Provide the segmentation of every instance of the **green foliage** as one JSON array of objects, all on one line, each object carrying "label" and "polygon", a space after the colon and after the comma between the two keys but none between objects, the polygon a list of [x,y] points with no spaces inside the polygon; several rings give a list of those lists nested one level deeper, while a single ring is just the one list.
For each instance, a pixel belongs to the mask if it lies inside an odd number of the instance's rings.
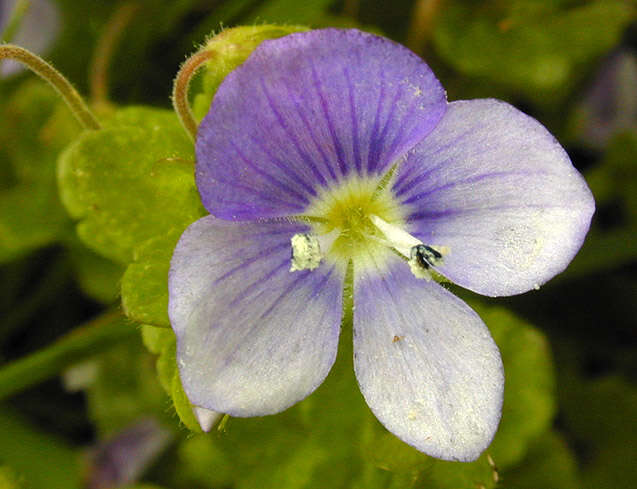
[{"label": "green foliage", "polygon": [[569,431],[575,434],[576,442],[586,451],[589,462],[582,473],[582,489],[628,489],[633,486],[637,473],[637,468],[633,462],[635,443],[637,439],[637,427],[634,421],[637,416],[637,390],[633,384],[618,376],[603,377],[597,380],[585,381],[573,372],[569,372],[568,380],[560,394],[564,410],[564,424]]},{"label": "green foliage", "polygon": [[123,278],[121,290],[123,307],[128,317],[140,323],[166,327],[170,326],[167,312],[168,308],[168,289],[167,285],[170,262],[173,250],[181,234],[186,226],[182,228],[173,228],[163,235],[152,238],[144,242],[136,248],[135,261],[129,265]]},{"label": "green foliage", "polygon": [[6,466],[0,466],[0,489],[20,489],[24,486],[20,482],[18,477],[15,473],[10,467]]},{"label": "green foliage", "polygon": [[31,425],[17,413],[4,407],[0,411],[0,463],[7,464],[18,476],[20,481],[24,481],[24,486],[30,489],[80,489],[79,460],[79,453],[68,446],[63,440],[45,433],[41,430]]},{"label": "green foliage", "polygon": [[85,244],[104,256],[124,264],[133,260],[135,247],[144,241],[196,220],[202,213],[198,195],[194,186],[192,145],[173,113],[162,110],[138,107],[124,109],[116,114],[107,127],[99,131],[86,132],[64,151],[59,160],[59,180],[62,200],[70,214],[80,221],[77,228],[78,234]]},{"label": "green foliage", "polygon": [[295,23],[314,26],[323,19],[327,12],[328,8],[333,2],[333,0],[307,0],[303,2],[299,2],[294,0],[271,0],[260,5],[246,20],[248,22],[256,22],[263,18],[266,22],[287,23]]},{"label": "green foliage", "polygon": [[55,165],[57,154],[80,132],[79,127],[68,110],[53,91],[43,82],[31,80],[19,88],[12,96],[9,103],[0,111],[0,118],[3,122],[0,138],[0,166],[4,167],[7,175],[0,190],[0,263],[7,262],[38,248],[63,239],[72,233],[72,226],[63,208],[60,204],[55,181]]},{"label": "green foliage", "polygon": [[168,328],[160,328],[148,325],[142,326],[142,336],[144,344],[149,351],[155,354],[159,355],[156,361],[156,370],[159,381],[164,390],[170,396],[174,408],[182,423],[191,431],[200,433],[201,429],[195,417],[192,405],[184,393],[179,376],[176,360],[176,339],[172,330]]},{"label": "green foliage", "polygon": [[[492,82],[524,94],[538,103],[547,103],[563,97],[573,88],[587,65],[616,45],[623,31],[635,18],[635,6],[620,0],[599,0],[580,6],[573,6],[564,1],[534,2],[517,0],[509,2],[489,2],[481,9],[472,2],[449,2],[440,13],[441,17],[435,26],[434,43],[438,54],[451,66],[465,75],[485,78]],[[604,25],[603,29],[590,28],[594,25]]]},{"label": "green foliage", "polygon": [[101,440],[115,433],[141,418],[152,414],[171,423],[170,414],[166,409],[167,401],[165,394],[156,380],[152,356],[143,347],[138,336],[133,336],[127,343],[119,345],[94,360],[97,372],[95,378],[86,390],[89,414],[95,425]]},{"label": "green foliage", "polygon": [[504,308],[496,307],[487,308],[472,303],[490,329],[494,338],[500,349],[505,369],[505,386],[502,421],[488,452],[500,468],[506,468],[519,462],[524,456],[531,441],[550,428],[556,410],[555,391],[555,382],[550,349],[546,339],[542,333]]},{"label": "green foliage", "polygon": [[578,479],[576,462],[574,456],[568,448],[564,440],[554,432],[548,431],[530,445],[528,454],[522,463],[509,472],[502,473],[503,487],[510,489],[535,489],[540,488],[563,489],[581,489],[582,485]]},{"label": "green foliage", "polygon": [[74,276],[79,286],[86,295],[100,302],[108,304],[116,301],[120,295],[119,290],[124,268],[119,264],[102,257],[74,240],[67,244],[69,248],[68,256],[72,266]]},{"label": "green foliage", "polygon": [[586,176],[596,201],[598,216],[600,212],[611,214],[615,225],[602,228],[595,221],[584,245],[564,275],[570,278],[620,266],[633,262],[637,257],[637,242],[634,238],[637,233],[637,131],[628,131],[618,134],[610,140],[607,150],[601,162],[589,172]]}]

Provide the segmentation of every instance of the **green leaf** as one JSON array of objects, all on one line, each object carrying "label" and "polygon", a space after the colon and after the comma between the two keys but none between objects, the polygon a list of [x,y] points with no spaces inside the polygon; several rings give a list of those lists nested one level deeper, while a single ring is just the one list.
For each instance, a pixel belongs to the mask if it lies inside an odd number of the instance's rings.
[{"label": "green leaf", "polygon": [[[533,2],[521,2],[517,0],[485,9],[483,4],[454,2],[443,8],[434,30],[434,42],[437,52],[445,61],[465,75],[485,78],[523,93],[537,102],[548,103],[566,95],[576,82],[585,72],[582,68],[614,47],[620,40],[623,31],[635,17],[635,8],[628,2],[610,0],[600,0],[580,6],[572,7],[568,5],[558,8],[558,2],[540,7],[529,7]],[[594,25],[603,25],[605,28],[590,28]]]},{"label": "green leaf", "polygon": [[159,355],[156,362],[157,373],[160,383],[168,395],[172,395],[173,384],[173,380],[177,371],[176,356],[176,338],[172,330],[168,328],[161,328],[149,325],[142,325],[142,337],[144,344],[149,351],[155,355]]},{"label": "green leaf", "polygon": [[152,353],[159,354],[156,362],[157,376],[161,385],[172,401],[174,408],[183,424],[190,430],[197,433],[201,433],[201,429],[195,417],[192,405],[186,396],[180,381],[176,360],[176,339],[172,330],[168,328],[160,328],[145,324],[142,328],[142,337],[145,345]]},{"label": "green leaf", "polygon": [[556,432],[548,431],[530,445],[528,453],[523,462],[513,469],[502,474],[502,478],[507,489],[536,489],[540,488],[561,489],[581,489],[582,485],[578,479],[577,462],[563,439]]},{"label": "green leaf", "polygon": [[144,349],[138,336],[134,334],[127,343],[119,345],[96,359],[97,369],[96,378],[87,389],[88,410],[101,438],[105,438],[121,430],[140,418],[153,414],[159,419],[163,419],[171,423],[170,414],[166,412],[166,396],[156,379],[152,358]]},{"label": "green leaf", "polygon": [[501,352],[505,374],[505,384],[502,420],[493,442],[486,452],[491,455],[498,467],[505,468],[518,463],[525,455],[530,443],[549,428],[556,411],[555,382],[552,359],[549,345],[545,337],[541,332],[506,309],[499,307],[486,307],[471,303],[472,307],[478,312],[489,328]]},{"label": "green leaf", "polygon": [[71,215],[79,220],[78,235],[86,245],[108,258],[126,264],[132,261],[134,249],[144,241],[177,228],[181,229],[204,214],[194,185],[193,164],[193,146],[173,113],[168,111],[138,107],[121,110],[105,129],[85,133],[63,152],[59,160],[59,177],[62,200]]},{"label": "green leaf", "polygon": [[582,248],[569,267],[558,279],[570,279],[587,275],[604,270],[614,269],[633,262],[637,256],[637,240],[633,239],[637,232],[637,131],[629,131],[618,134],[610,140],[606,153],[600,164],[587,173],[586,178],[595,197],[598,215],[606,209],[612,209],[612,213],[619,222],[606,230],[600,226],[598,219],[594,219],[592,228]]},{"label": "green leaf", "polygon": [[11,96],[10,101],[0,113],[0,118],[3,122],[3,129],[0,133],[0,166],[4,167],[9,175],[4,180],[5,187],[0,189],[0,263],[12,260],[31,251],[58,241],[72,234],[72,225],[59,200],[55,176],[55,164],[58,154],[80,131],[73,117],[54,91],[43,82],[30,80],[21,85]]},{"label": "green leaf", "polygon": [[619,376],[608,376],[586,382],[572,372],[565,372],[565,378],[561,385],[560,397],[563,408],[563,419],[565,427],[580,447],[586,448],[587,462],[582,471],[582,489],[628,489],[634,486],[634,482],[637,477],[637,467],[634,463],[634,443],[637,438],[637,427],[634,422],[637,417],[637,391],[634,384]]},{"label": "green leaf", "polygon": [[20,481],[18,477],[15,473],[10,467],[6,466],[0,466],[0,489],[21,489],[23,486]]},{"label": "green leaf", "polygon": [[63,441],[30,425],[17,413],[3,407],[0,412],[0,460],[11,467],[24,481],[24,485],[30,489],[80,489],[81,485],[79,454],[66,445]]},{"label": "green leaf", "polygon": [[193,408],[184,391],[177,370],[175,370],[172,383],[171,395],[174,407],[182,423],[190,430],[194,432],[201,432],[201,429],[197,420],[194,414]]},{"label": "green leaf", "polygon": [[66,244],[70,247],[69,259],[73,268],[73,272],[79,286],[86,295],[100,302],[107,304],[115,302],[120,293],[119,289],[124,269],[121,265],[98,255],[82,245],[73,241]]},{"label": "green leaf", "polygon": [[170,326],[168,315],[168,272],[173,251],[181,234],[185,229],[185,227],[173,228],[164,235],[158,236],[143,243],[136,249],[135,260],[127,269],[122,281],[121,291],[123,308],[128,317],[140,323],[166,327]]},{"label": "green leaf", "polygon": [[51,173],[51,181],[39,181],[26,184],[21,184],[0,193],[0,263],[10,261],[29,252],[56,242],[73,232],[72,224],[60,204],[53,177]]},{"label": "green leaf", "polygon": [[498,477],[497,473],[491,465],[485,453],[479,459],[473,462],[467,463],[436,460],[433,464],[430,470],[423,474],[423,480],[427,481],[429,485],[435,488],[446,489],[473,489],[477,487],[481,489],[490,489],[495,487]]}]

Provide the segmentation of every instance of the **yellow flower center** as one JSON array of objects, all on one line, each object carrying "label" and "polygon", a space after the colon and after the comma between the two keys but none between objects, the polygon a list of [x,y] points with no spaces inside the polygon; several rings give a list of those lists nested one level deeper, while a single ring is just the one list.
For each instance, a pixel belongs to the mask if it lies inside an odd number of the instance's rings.
[{"label": "yellow flower center", "polygon": [[356,268],[367,265],[381,267],[392,252],[386,236],[372,221],[373,216],[401,229],[405,229],[405,217],[404,212],[392,193],[389,183],[390,177],[385,178],[353,176],[331,188],[323,190],[308,207],[303,214],[311,220],[312,234],[318,236],[331,236],[329,245],[323,251],[324,259],[344,265],[352,260]]}]

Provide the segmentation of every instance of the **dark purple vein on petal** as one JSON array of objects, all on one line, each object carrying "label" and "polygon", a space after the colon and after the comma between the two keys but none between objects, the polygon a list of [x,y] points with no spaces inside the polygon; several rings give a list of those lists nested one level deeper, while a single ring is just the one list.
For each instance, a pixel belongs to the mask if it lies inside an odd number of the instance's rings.
[{"label": "dark purple vein on petal", "polygon": [[[408,177],[413,175],[419,165],[407,163],[408,169],[400,174],[397,179],[394,188],[396,195],[400,195],[411,190],[415,186],[423,181],[436,171],[445,169],[445,168],[463,158],[458,156],[457,152],[450,156],[440,161],[434,166],[428,168],[421,173],[417,173],[415,177],[408,182],[404,182]],[[411,156],[411,158],[417,158],[420,160],[431,160],[431,157],[447,149],[460,143],[469,135],[475,131],[472,129],[463,133],[451,142],[429,153],[420,153],[416,156]],[[472,153],[473,157],[486,153],[492,149],[487,147],[480,151]]]},{"label": "dark purple vein on petal", "polygon": [[[264,200],[274,203],[282,204],[293,209],[298,209],[299,204],[290,202],[270,194],[262,193],[255,188],[224,179],[216,178],[215,181],[224,185],[231,186],[251,193]],[[218,203],[222,203],[232,205],[240,205],[245,206],[245,200],[237,200],[221,198],[215,195],[214,200]]]},{"label": "dark purple vein on petal", "polygon": [[[308,134],[309,134],[315,148],[319,153],[323,161],[323,163],[329,174],[332,180],[336,180],[336,175],[324,150],[321,144],[317,139],[316,135],[305,113],[287,83],[283,79],[283,82],[290,98],[299,117],[303,123]],[[322,186],[326,186],[327,182],[321,173],[316,168],[316,176],[320,181]]]},{"label": "dark purple vein on petal", "polygon": [[297,285],[300,281],[306,278],[312,272],[308,270],[298,272],[289,272],[298,274],[294,279],[284,290],[272,303],[265,312],[260,315],[259,319],[260,321],[266,318],[280,303]]},{"label": "dark purple vein on petal", "polygon": [[236,144],[231,139],[229,142],[232,147],[239,156],[243,162],[268,181],[298,200],[304,205],[308,204],[308,199],[303,195],[283,182],[263,170],[245,156]]},{"label": "dark purple vein on petal", "polygon": [[313,196],[316,196],[316,190],[311,186],[300,176],[292,170],[292,165],[283,161],[272,154],[268,148],[257,138],[253,136],[250,136],[251,142],[254,144],[271,160],[272,164],[288,175],[293,180],[307,192]]},{"label": "dark purple vein on petal", "polygon": [[[301,159],[320,182],[324,185],[325,183],[325,179],[309,156],[303,150],[297,136],[292,131],[277,108],[263,80],[260,80],[261,88],[266,98],[269,107],[276,119],[279,125],[292,142]],[[288,95],[292,98],[292,94],[288,91]]]},{"label": "dark purple vein on petal", "polygon": [[367,169],[370,174],[377,164],[378,160],[380,156],[379,151],[379,146],[381,142],[379,138],[380,122],[380,117],[382,110],[382,104],[385,94],[385,76],[383,68],[379,69],[379,81],[380,79],[379,95],[370,138],[370,145],[368,153]]},{"label": "dark purple vein on petal", "polygon": [[494,172],[476,175],[464,179],[451,182],[444,185],[429,189],[414,195],[401,202],[404,204],[411,204],[421,199],[435,194],[442,191],[458,187],[462,185],[469,184],[478,183],[482,181],[494,178],[501,178],[511,176],[546,176],[550,174],[548,172],[540,171],[535,172],[531,171],[501,171],[497,172]]},{"label": "dark purple vein on petal", "polygon": [[343,149],[338,139],[334,125],[329,113],[327,101],[324,96],[315,66],[311,60],[309,60],[313,79],[313,87],[315,90],[319,99],[321,107],[329,132],[331,136],[342,177],[343,176],[347,176],[348,170]]},{"label": "dark purple vein on petal", "polygon": [[230,307],[234,307],[241,301],[246,298],[249,294],[260,286],[264,287],[264,291],[268,286],[267,281],[284,268],[290,266],[290,258],[286,258],[286,259],[267,272],[262,276],[252,282],[244,288],[241,292],[237,293],[233,299],[228,305]]},{"label": "dark purple vein on petal", "polygon": [[501,211],[527,209],[558,209],[569,210],[569,208],[561,205],[526,204],[525,204],[518,205],[513,205],[491,206],[474,208],[458,209],[450,209],[439,211],[428,211],[416,212],[409,215],[407,219],[409,223],[420,220],[437,220],[443,218],[454,217],[466,215],[478,214],[487,211]]},{"label": "dark purple vein on petal", "polygon": [[287,242],[283,242],[266,249],[260,250],[254,255],[246,258],[241,256],[241,262],[236,266],[232,268],[213,282],[213,285],[217,285],[221,282],[230,277],[243,268],[249,266],[262,259],[270,259],[269,255],[277,251],[290,248],[290,244]]},{"label": "dark purple vein on petal", "polygon": [[379,146],[376,158],[374,158],[373,163],[369,168],[369,172],[373,173],[378,165],[384,153],[385,153],[387,132],[392,124],[392,119],[399,100],[403,96],[399,86],[389,106],[389,110],[380,134],[377,138],[377,146]]},{"label": "dark purple vein on petal", "polygon": [[348,91],[348,97],[350,109],[353,154],[355,167],[358,174],[360,175],[362,164],[360,151],[359,132],[355,100],[355,94],[348,68],[344,67],[344,75]]}]

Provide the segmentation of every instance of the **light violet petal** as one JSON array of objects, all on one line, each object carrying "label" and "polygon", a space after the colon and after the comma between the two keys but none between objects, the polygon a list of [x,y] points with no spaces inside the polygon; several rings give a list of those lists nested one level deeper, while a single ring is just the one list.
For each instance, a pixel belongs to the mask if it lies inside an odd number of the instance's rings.
[{"label": "light violet petal", "polygon": [[197,162],[196,177],[204,205],[212,214],[224,219],[241,220],[289,215],[303,211],[321,186],[327,186],[351,173],[374,174],[383,172],[434,128],[444,113],[446,102],[444,90],[427,65],[413,53],[392,41],[356,30],[325,29],[293,34],[275,40],[265,41],[256,49],[245,63],[228,75],[216,93],[211,109],[200,125],[196,145]]},{"label": "light violet petal", "polygon": [[589,227],[594,208],[593,197],[583,178],[573,167],[565,151],[540,123],[504,102],[489,99],[453,102],[435,130],[410,153],[395,182],[394,191],[399,201],[410,208],[408,223],[413,234],[427,244],[447,247],[449,251],[438,270],[455,283],[479,293],[492,296],[511,295],[537,288],[565,268],[580,248]]},{"label": "light violet petal", "polygon": [[395,262],[385,274],[379,276],[372,271],[355,275],[354,344],[354,360],[357,379],[366,402],[382,424],[400,439],[429,455],[446,460],[469,461],[476,459],[491,442],[500,420],[503,395],[504,376],[499,352],[485,325],[473,310],[435,282],[416,279],[403,262],[395,257]]},{"label": "light violet petal", "polygon": [[280,412],[310,394],[324,380],[334,361],[337,349],[342,303],[343,272],[335,267],[323,264],[313,271],[290,272],[291,249],[289,240],[294,234],[308,231],[305,225],[283,221],[268,221],[235,223],[208,216],[195,222],[183,234],[173,255],[169,277],[169,316],[177,338],[177,360],[184,390],[193,405],[239,417],[264,415]]}]

